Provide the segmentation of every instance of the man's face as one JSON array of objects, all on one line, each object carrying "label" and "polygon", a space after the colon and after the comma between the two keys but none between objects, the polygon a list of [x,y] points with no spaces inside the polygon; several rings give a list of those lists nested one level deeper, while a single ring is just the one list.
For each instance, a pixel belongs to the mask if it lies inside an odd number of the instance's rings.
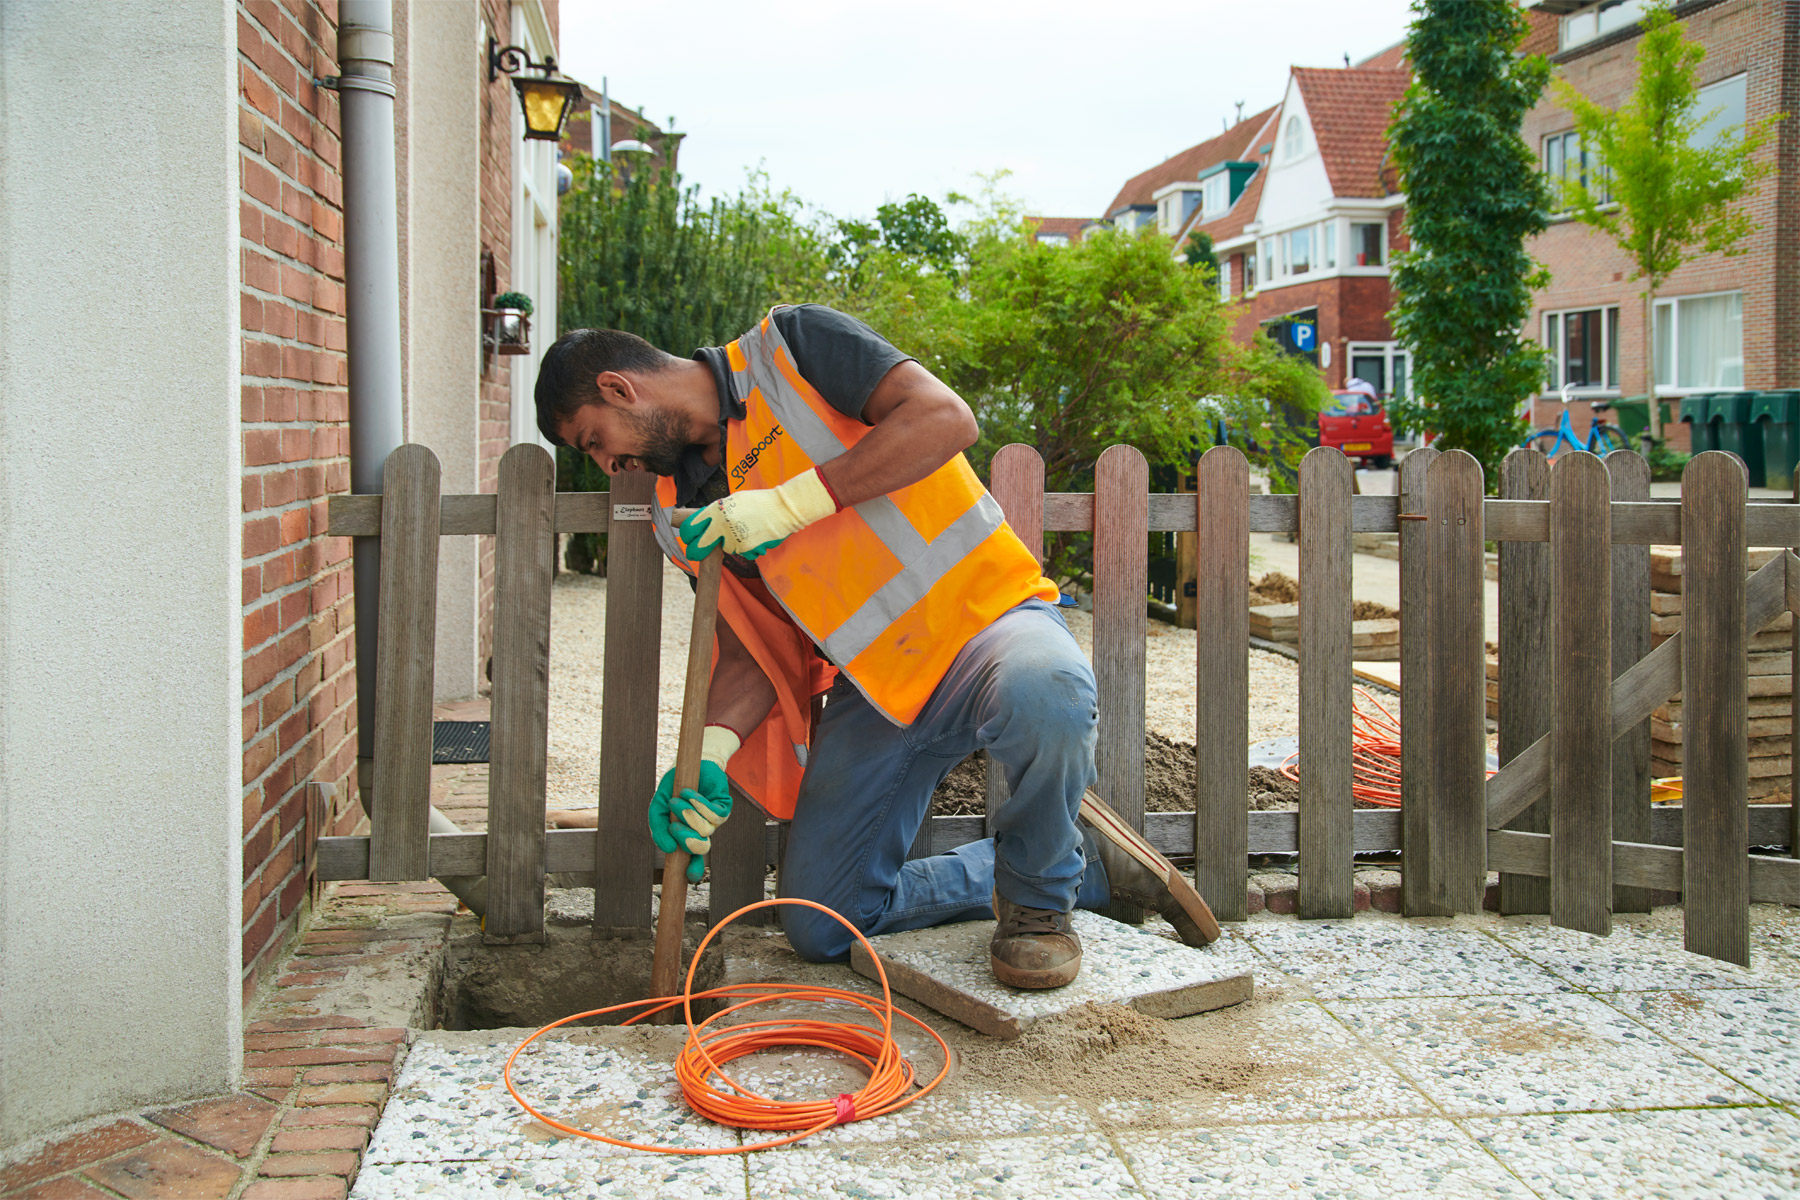
[{"label": "man's face", "polygon": [[587,455],[611,477],[623,471],[644,470],[660,476],[673,476],[688,444],[678,413],[640,398],[627,405],[603,400],[583,406],[563,424],[560,432],[564,441],[579,452]]}]

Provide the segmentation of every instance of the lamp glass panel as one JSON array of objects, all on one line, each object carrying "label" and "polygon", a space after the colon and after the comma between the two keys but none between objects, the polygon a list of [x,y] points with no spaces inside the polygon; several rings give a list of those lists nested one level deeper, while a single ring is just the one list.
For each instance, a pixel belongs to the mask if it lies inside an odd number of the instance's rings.
[{"label": "lamp glass panel", "polygon": [[559,132],[569,99],[568,91],[561,85],[552,81],[516,80],[528,132],[539,137],[553,137]]}]

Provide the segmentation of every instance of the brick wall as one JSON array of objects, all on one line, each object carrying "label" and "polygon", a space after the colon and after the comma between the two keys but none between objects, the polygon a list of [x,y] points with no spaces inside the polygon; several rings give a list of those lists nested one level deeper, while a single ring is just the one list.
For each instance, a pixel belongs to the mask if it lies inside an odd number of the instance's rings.
[{"label": "brick wall", "polygon": [[[1332,346],[1331,363],[1323,371],[1328,387],[1342,387],[1349,358],[1345,350],[1350,342],[1385,342],[1393,340],[1387,313],[1391,305],[1391,288],[1387,276],[1334,276],[1322,280],[1257,291],[1241,308],[1233,332],[1234,341],[1246,341],[1262,323],[1300,310],[1318,308],[1319,340]],[[1233,263],[1234,296],[1242,300],[1242,262]]]},{"label": "brick wall", "polygon": [[[1791,119],[1781,124],[1778,143],[1764,152],[1781,167],[1744,206],[1760,227],[1741,243],[1744,255],[1701,255],[1673,274],[1658,294],[1667,297],[1736,289],[1743,293],[1744,385],[1753,389],[1800,386],[1800,203],[1796,202],[1800,164],[1800,135]],[[1750,120],[1778,111],[1800,111],[1799,21],[1789,0],[1726,0],[1715,4],[1687,4],[1677,9],[1685,35],[1707,47],[1698,72],[1702,86],[1744,72]],[[1541,340],[1544,311],[1617,305],[1620,311],[1619,375],[1624,395],[1643,394],[1646,381],[1641,281],[1633,280],[1630,260],[1603,234],[1569,220],[1558,220],[1532,243],[1531,252],[1552,271],[1553,283],[1538,295],[1525,335]],[[1636,83],[1637,36],[1613,42],[1605,40],[1559,55],[1558,74],[1582,92],[1610,107],[1625,102]],[[1543,136],[1574,128],[1572,118],[1549,91],[1523,123],[1522,135],[1540,156]],[[1538,425],[1555,422],[1555,403],[1544,402],[1536,415]]]},{"label": "brick wall", "polygon": [[[517,102],[511,82],[505,75],[484,85],[481,107],[480,159],[481,163],[480,231],[484,261],[491,259],[493,292],[489,292],[484,278],[484,307],[494,294],[509,290],[514,183],[513,175],[512,112]],[[482,492],[497,492],[498,462],[510,443],[511,383],[510,357],[486,354],[479,396],[479,487]],[[479,604],[478,661],[483,664],[480,685],[487,686],[487,668],[492,650],[492,618],[494,591],[494,539],[482,536],[478,553],[478,599]],[[510,40],[511,22],[508,0],[482,0],[483,12],[490,28],[504,41]],[[546,331],[533,329],[533,337],[543,337]]]},{"label": "brick wall", "polygon": [[308,887],[302,870],[306,858],[308,782],[345,782],[354,767],[355,735],[351,592],[347,542],[323,537],[326,494],[349,490],[339,117],[337,95],[311,86],[313,75],[335,74],[337,0],[240,0],[238,7],[242,267],[243,617],[244,627],[243,790],[243,981],[247,1003],[284,939],[293,932]]}]

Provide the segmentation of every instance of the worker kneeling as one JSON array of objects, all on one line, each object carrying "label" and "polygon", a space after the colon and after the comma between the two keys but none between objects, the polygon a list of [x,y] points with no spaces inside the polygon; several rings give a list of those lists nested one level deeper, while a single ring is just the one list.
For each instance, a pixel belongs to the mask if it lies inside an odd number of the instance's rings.
[{"label": "worker kneeling", "polygon": [[[688,849],[697,881],[714,831],[732,814],[732,788],[790,826],[781,876],[784,894],[825,904],[871,935],[970,919],[997,918],[990,956],[996,979],[1016,987],[1060,987],[1078,976],[1082,951],[1069,912],[1121,900],[1180,916],[1164,881],[1076,818],[1084,791],[1095,782],[1095,677],[1056,609],[1057,593],[962,455],[979,432],[969,408],[950,388],[860,322],[820,305],[780,306],[734,342],[679,359],[619,330],[573,330],[546,353],[535,390],[540,430],[551,440],[589,456],[610,475],[645,470],[659,477],[651,516],[661,548],[686,572],[714,552],[726,556],[699,788],[674,795],[669,772],[650,801],[651,834],[660,850]],[[994,815],[994,836],[933,857],[906,859],[937,786],[955,765],[979,748],[1004,767],[1009,796]],[[852,938],[840,924],[811,909],[783,907],[785,932],[800,955],[815,961],[843,960]],[[1191,920],[1175,924],[1195,942]]]}]

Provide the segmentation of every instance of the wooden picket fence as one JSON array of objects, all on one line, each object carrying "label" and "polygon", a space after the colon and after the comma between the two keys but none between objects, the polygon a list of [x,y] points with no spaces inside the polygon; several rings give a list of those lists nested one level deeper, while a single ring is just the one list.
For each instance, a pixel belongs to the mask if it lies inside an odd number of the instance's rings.
[{"label": "wooden picket fence", "polygon": [[[1297,851],[1301,917],[1351,917],[1355,854],[1400,849],[1407,916],[1478,911],[1490,868],[1500,871],[1503,912],[1548,912],[1556,924],[1606,934],[1614,911],[1643,910],[1653,890],[1683,894],[1688,949],[1746,963],[1750,902],[1800,903],[1800,858],[1748,854],[1750,847],[1797,847],[1800,806],[1747,806],[1746,640],[1787,610],[1800,612],[1800,557],[1789,551],[1749,576],[1748,547],[1800,547],[1800,504],[1749,504],[1742,464],[1720,451],[1690,461],[1680,502],[1649,500],[1648,469],[1638,455],[1513,453],[1504,466],[1499,499],[1486,499],[1480,465],[1465,453],[1416,450],[1401,462],[1399,496],[1354,496],[1351,462],[1335,449],[1312,450],[1300,465],[1298,495],[1252,495],[1245,456],[1222,446],[1200,458],[1195,493],[1151,494],[1142,453],[1116,445],[1098,459],[1094,493],[1045,493],[1042,461],[1029,446],[1007,446],[993,459],[991,489],[1018,535],[1041,555],[1045,532],[1092,531],[1099,793],[1169,854],[1193,856],[1199,889],[1225,921],[1245,917],[1248,855]],[[370,835],[320,839],[316,859],[321,879],[409,880],[486,874],[489,939],[540,941],[547,873],[592,872],[599,928],[649,927],[655,857],[642,813],[657,776],[655,753],[663,566],[648,520],[651,480],[618,478],[611,493],[555,494],[553,460],[537,446],[515,446],[501,461],[498,495],[440,496],[437,460],[426,447],[405,445],[388,459],[383,495],[332,497],[329,533],[382,538],[381,619]],[[488,832],[432,835],[428,828],[437,540],[470,534],[495,537],[496,591]],[[599,831],[545,831],[549,624],[556,533],[609,534]],[[1297,532],[1301,562],[1299,812],[1247,811],[1249,534]],[[1197,533],[1196,789],[1193,813],[1145,813],[1144,740],[1147,535],[1154,530]],[[1352,534],[1397,531],[1401,547],[1402,807],[1359,811],[1352,799]],[[713,920],[762,896],[766,865],[778,861],[778,826],[740,819],[722,827],[710,859]],[[1483,539],[1501,543],[1501,771],[1485,775]],[[1650,806],[1648,718],[1677,691],[1684,695],[1685,801],[1678,810]],[[1649,649],[1649,546],[1684,546],[1683,632]],[[935,853],[984,835],[983,817],[937,817],[922,830],[913,853]],[[1004,783],[990,773],[990,809]]]}]

